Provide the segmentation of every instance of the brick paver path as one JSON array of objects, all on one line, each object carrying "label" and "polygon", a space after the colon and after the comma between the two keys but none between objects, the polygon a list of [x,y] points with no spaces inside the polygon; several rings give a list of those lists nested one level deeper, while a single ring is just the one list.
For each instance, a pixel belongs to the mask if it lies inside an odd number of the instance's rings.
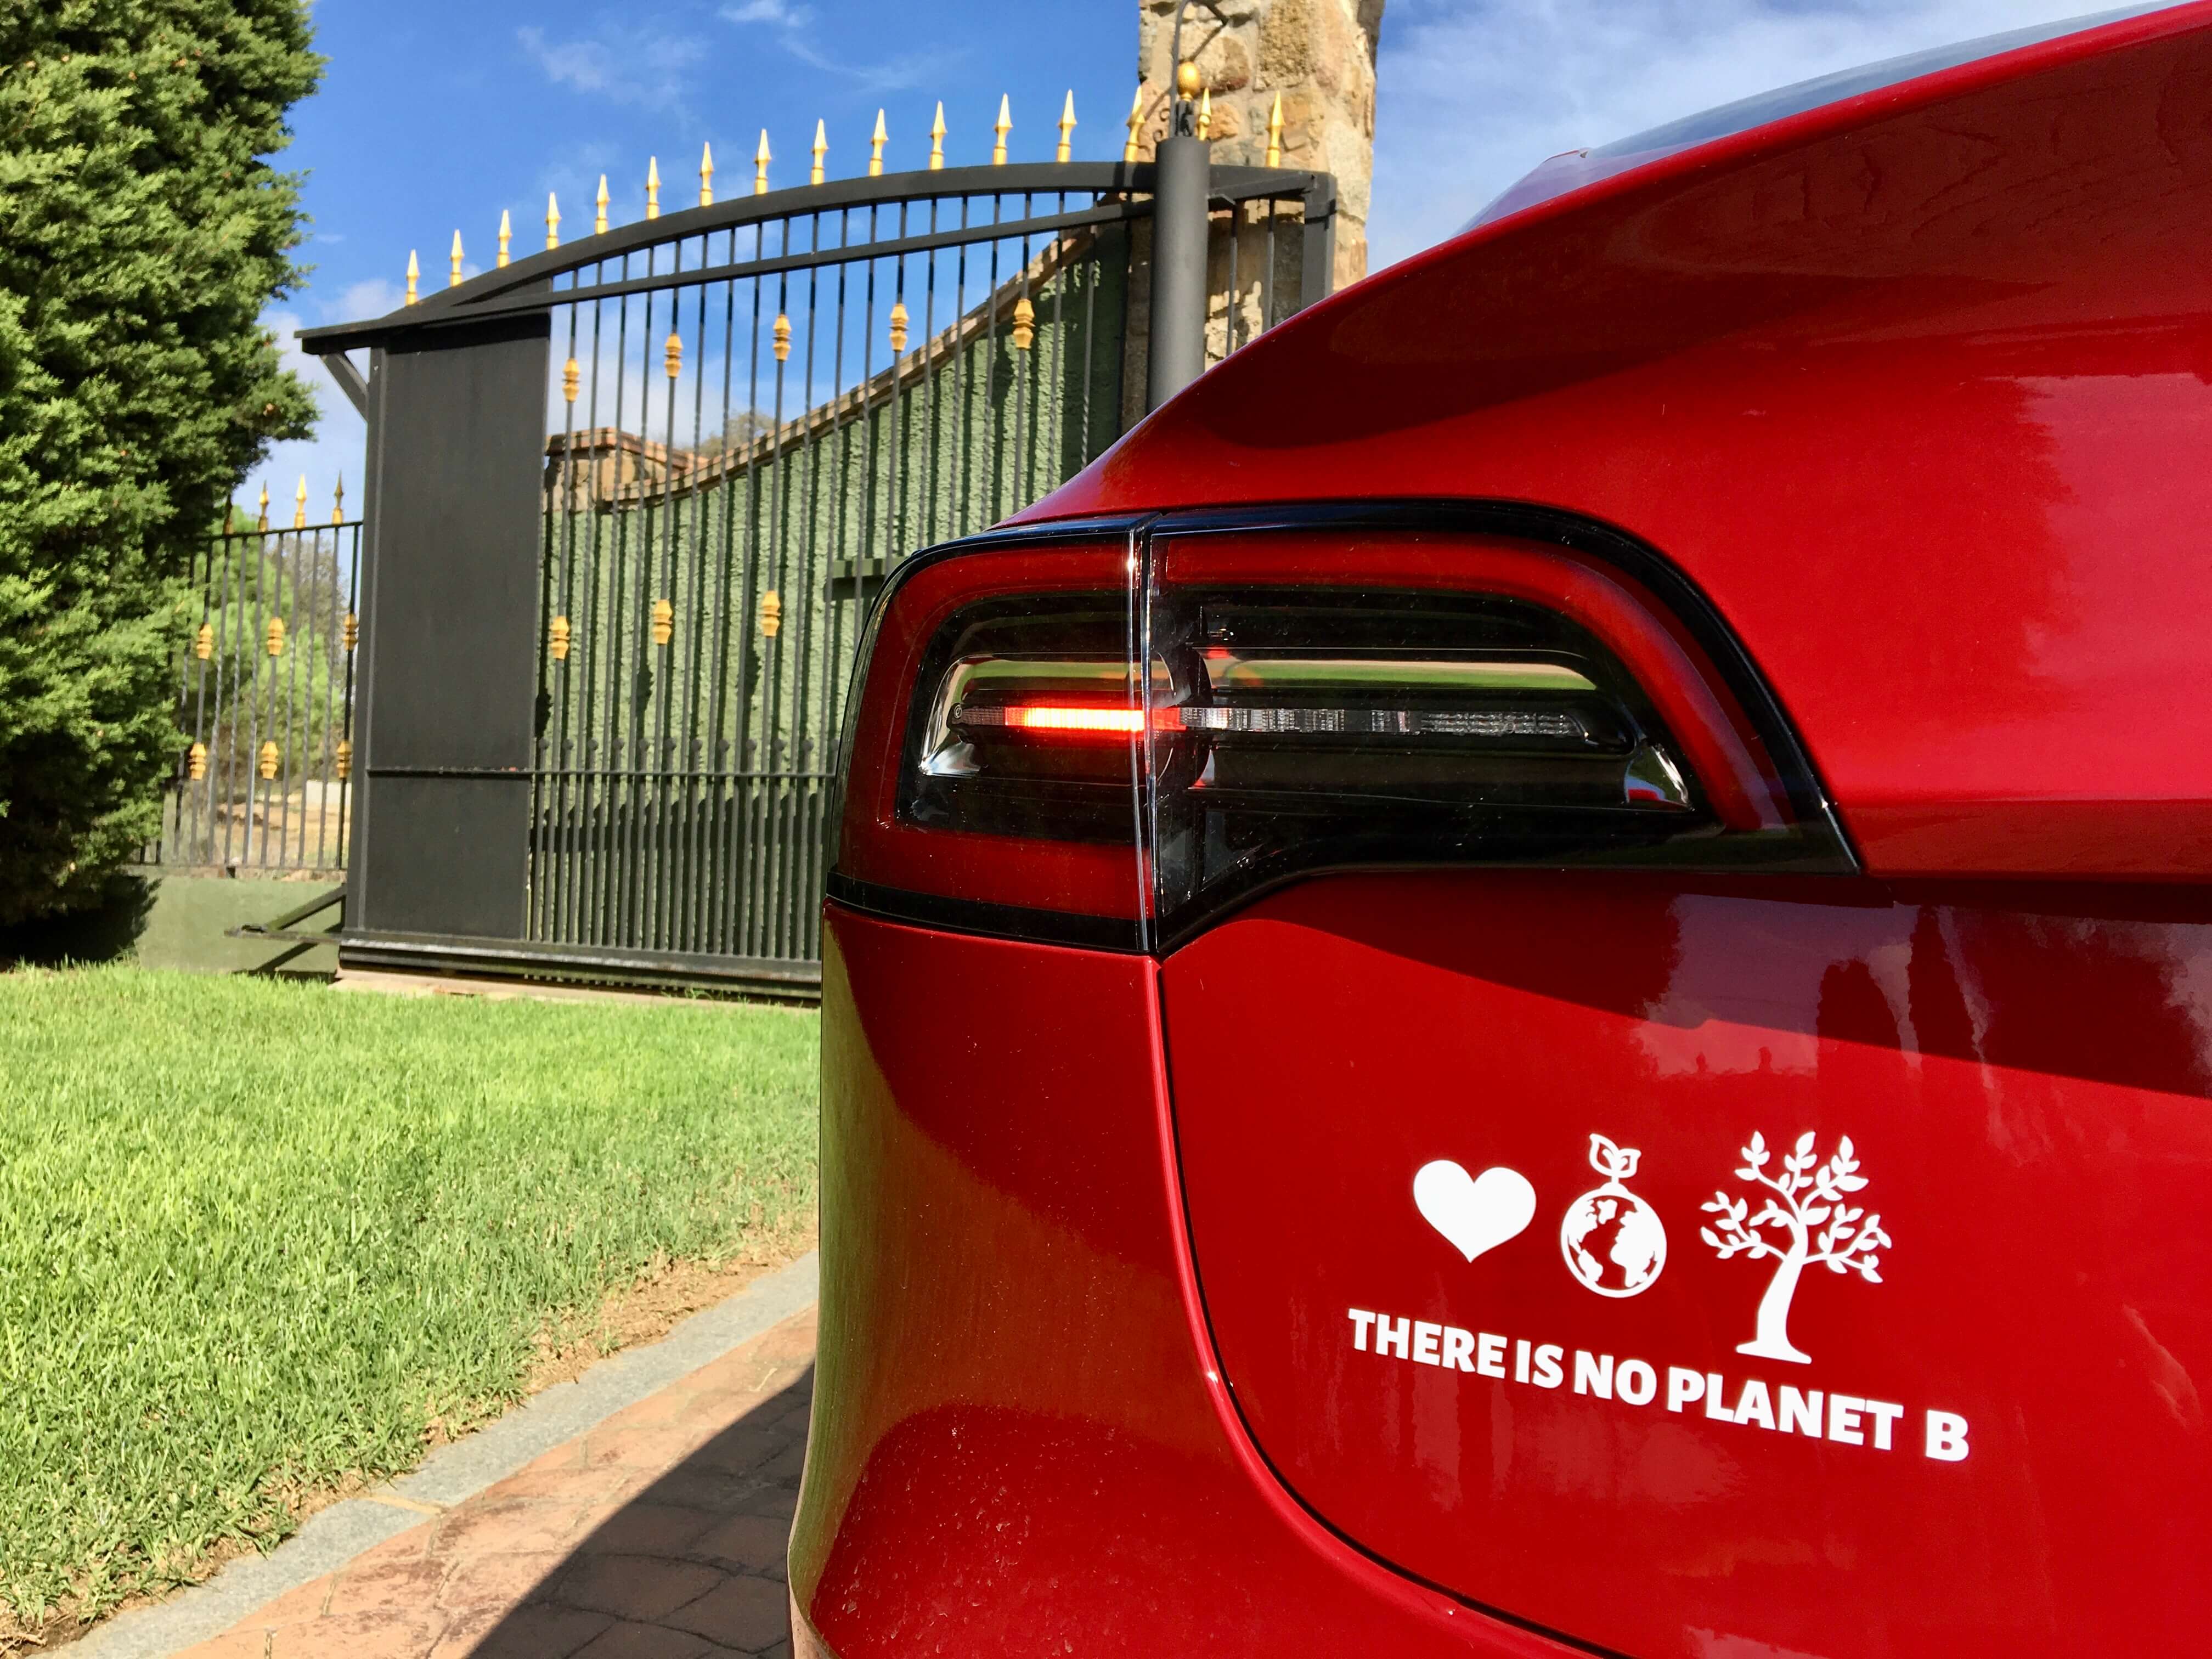
[{"label": "brick paver path", "polygon": [[784,1550],[799,1485],[811,1399],[816,1316],[811,1307],[467,1500],[365,1553],[343,1569],[283,1595],[222,1636],[187,1650],[179,1659],[540,1659],[693,1658],[723,1654],[787,1656]]}]

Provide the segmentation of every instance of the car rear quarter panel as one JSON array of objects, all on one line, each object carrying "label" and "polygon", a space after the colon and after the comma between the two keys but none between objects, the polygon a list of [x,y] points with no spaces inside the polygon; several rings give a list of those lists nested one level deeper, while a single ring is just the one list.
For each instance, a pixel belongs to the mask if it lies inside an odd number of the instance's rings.
[{"label": "car rear quarter panel", "polygon": [[[1671,878],[1495,872],[1336,877],[1281,891],[1180,951],[1164,964],[1165,1033],[1197,1273],[1224,1369],[1261,1451],[1321,1516],[1413,1574],[1606,1649],[1638,1654],[2051,1655],[2189,1647],[2212,1618],[2198,1557],[2212,1527],[2212,1455],[2197,1381],[2212,1373],[2212,1233],[2194,1220],[2212,1164],[2212,901],[2191,893],[1961,884],[1921,889],[1819,878],[1698,884]],[[1779,1163],[1808,1133],[1823,1161],[1849,1136],[1864,1185],[1850,1197],[1887,1233],[1872,1277],[1815,1267],[1799,1280],[1784,1328],[1803,1359],[1746,1356],[1778,1261],[1723,1255],[1703,1237],[1716,1193],[1761,1201],[1738,1171],[1756,1132]],[[1606,1178],[1592,1167],[1593,1133],[1638,1153],[1629,1186],[1665,1228],[1664,1263],[1646,1289],[1611,1297],[1586,1291],[1562,1257],[1565,1215]],[[1537,1196],[1527,1228],[1466,1260],[1416,1208],[1413,1174],[1434,1160],[1519,1172]],[[1490,1367],[1411,1363],[1355,1339],[1352,1308],[1504,1338]],[[1784,1387],[1902,1407],[1883,1433],[1863,1418],[1812,1435],[1728,1415],[1751,1382],[1771,1404]],[[1576,1352],[1650,1364],[1662,1391],[1639,1402],[1577,1386]],[[1543,1387],[1518,1345],[1557,1344],[1565,1378]],[[1929,1411],[1965,1425],[1930,1443]]]},{"label": "car rear quarter panel", "polygon": [[1597,518],[1648,542],[1700,585],[1744,642],[1798,726],[1872,872],[2197,878],[2212,873],[2212,718],[2201,630],[2212,605],[2212,338],[2206,308],[2212,246],[2212,6],[2192,4],[1932,77],[1674,157],[1483,228],[1349,289],[1230,357],[1032,515],[1328,498],[1480,498],[1538,503]]},{"label": "car rear quarter panel", "polygon": [[1265,1471],[1234,1422],[1192,1289],[1159,1062],[1157,965],[1145,958],[969,938],[875,921],[831,905],[825,934],[823,1125],[823,1317],[808,1468],[789,1560],[795,1601],[839,1659],[1075,1653],[1552,1655],[1556,1644],[1491,1620],[1377,1565],[1316,1524]]}]

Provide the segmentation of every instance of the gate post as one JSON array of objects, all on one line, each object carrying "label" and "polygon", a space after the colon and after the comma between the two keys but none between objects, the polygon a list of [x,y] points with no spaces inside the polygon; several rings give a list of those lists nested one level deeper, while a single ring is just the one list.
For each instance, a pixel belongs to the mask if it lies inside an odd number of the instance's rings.
[{"label": "gate post", "polygon": [[1158,143],[1156,155],[1147,409],[1155,409],[1200,377],[1205,368],[1210,222],[1210,143],[1195,134],[1194,106],[1188,100],[1198,76],[1194,64],[1179,64],[1177,94],[1170,106],[1170,135]]},{"label": "gate post", "polygon": [[419,333],[381,344],[371,386],[356,740],[358,757],[346,921],[347,933],[524,937],[533,742],[538,588],[550,323],[542,312]]}]

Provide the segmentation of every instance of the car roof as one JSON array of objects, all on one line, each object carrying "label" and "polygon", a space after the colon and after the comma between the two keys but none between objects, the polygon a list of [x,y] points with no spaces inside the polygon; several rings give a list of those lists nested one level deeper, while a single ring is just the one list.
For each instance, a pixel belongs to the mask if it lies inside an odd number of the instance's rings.
[{"label": "car roof", "polygon": [[2184,0],[2151,0],[2147,3],[2015,29],[1900,56],[1802,81],[1695,113],[1620,139],[1550,158],[1497,197],[1455,234],[1461,234],[1633,166],[1857,96],[2002,53],[2175,6]]}]

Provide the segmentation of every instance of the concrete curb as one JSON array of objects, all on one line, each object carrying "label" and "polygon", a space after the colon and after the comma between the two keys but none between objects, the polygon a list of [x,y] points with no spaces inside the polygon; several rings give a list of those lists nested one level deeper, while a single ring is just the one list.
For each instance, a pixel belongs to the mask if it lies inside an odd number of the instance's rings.
[{"label": "concrete curb", "polygon": [[556,1385],[474,1435],[439,1449],[412,1474],[316,1514],[289,1540],[266,1556],[242,1558],[227,1566],[208,1583],[97,1627],[70,1650],[80,1659],[159,1659],[222,1633],[279,1595],[343,1567],[363,1552],[481,1492],[552,1449],[813,1304],[817,1295],[818,1258],[812,1253],[759,1279],[738,1294],[690,1317],[658,1343],[625,1351],[596,1364],[574,1382]]}]

